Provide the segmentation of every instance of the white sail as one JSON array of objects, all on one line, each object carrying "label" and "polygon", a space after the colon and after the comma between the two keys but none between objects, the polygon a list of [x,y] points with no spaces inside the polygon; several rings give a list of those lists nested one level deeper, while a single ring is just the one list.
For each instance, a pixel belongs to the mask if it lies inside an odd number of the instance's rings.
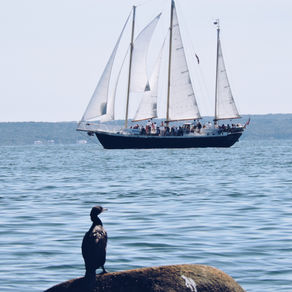
[{"label": "white sail", "polygon": [[188,68],[185,54],[180,31],[177,15],[175,7],[173,7],[173,17],[172,40],[171,69],[170,82],[169,110],[169,120],[171,121],[193,119],[197,119],[201,118],[201,116],[198,108],[191,81]]},{"label": "white sail", "polygon": [[84,114],[80,122],[94,119],[101,116],[100,120],[105,121],[113,119],[114,108],[113,104],[114,96],[109,97],[108,90],[109,92],[109,86],[111,78],[111,74],[114,61],[119,44],[127,23],[129,19],[130,15],[129,15],[114,48],[110,57],[106,65],[102,75],[93,94]]},{"label": "white sail", "polygon": [[164,42],[163,44],[159,55],[149,82],[146,87],[142,98],[141,100],[133,121],[145,120],[147,119],[156,118],[157,116],[157,102],[158,88],[159,76],[161,64],[162,56],[164,46]]},{"label": "white sail", "polygon": [[160,14],[152,20],[140,33],[137,37],[134,42],[134,47],[132,59],[131,80],[131,92],[143,92],[147,83],[148,79],[147,72],[147,55],[149,46],[153,33],[158,22],[160,18],[161,14]]},{"label": "white sail", "polygon": [[222,53],[221,42],[218,36],[218,55],[217,66],[216,95],[215,116],[215,120],[228,119],[241,118],[236,107],[228,79],[226,70]]}]

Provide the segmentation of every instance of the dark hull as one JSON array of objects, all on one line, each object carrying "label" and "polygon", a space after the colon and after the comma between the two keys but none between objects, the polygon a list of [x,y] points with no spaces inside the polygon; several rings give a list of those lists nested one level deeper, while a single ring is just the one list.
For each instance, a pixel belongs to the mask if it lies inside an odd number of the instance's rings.
[{"label": "dark hull", "polygon": [[105,149],[140,149],[163,148],[191,148],[214,147],[231,147],[235,143],[236,143],[242,134],[242,132],[231,133],[227,135],[203,136],[153,136],[133,135],[129,135],[117,134],[105,132],[95,132],[98,139],[102,145]]}]

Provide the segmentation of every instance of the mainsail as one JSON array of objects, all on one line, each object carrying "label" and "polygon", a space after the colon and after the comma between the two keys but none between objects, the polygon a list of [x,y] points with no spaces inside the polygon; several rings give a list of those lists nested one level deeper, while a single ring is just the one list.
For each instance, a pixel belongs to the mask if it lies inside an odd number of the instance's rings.
[{"label": "mainsail", "polygon": [[240,116],[236,107],[228,79],[226,70],[224,62],[219,34],[220,29],[218,25],[217,31],[218,35],[217,46],[217,61],[216,84],[216,90],[215,94],[216,98],[215,105],[215,120],[229,119],[233,119],[240,118]]},{"label": "mainsail", "polygon": [[177,16],[176,9],[173,1],[173,11],[172,40],[170,45],[172,46],[171,52],[171,58],[170,77],[169,110],[169,116],[167,117],[169,121],[183,120],[192,119],[197,119],[201,118],[190,77],[181,35]]},{"label": "mainsail", "polygon": [[111,78],[111,74],[114,61],[119,45],[121,39],[126,26],[131,15],[129,15],[114,48],[104,70],[90,101],[82,118],[81,122],[90,120],[94,119],[98,117],[102,117],[101,120],[112,120],[114,112],[114,101],[113,103],[114,97],[109,95],[109,86]]},{"label": "mainsail", "polygon": [[131,80],[131,92],[143,92],[147,83],[148,79],[147,72],[147,56],[148,50],[153,33],[160,18],[161,13],[153,19],[140,33],[137,37],[134,42],[134,47],[132,59]]}]

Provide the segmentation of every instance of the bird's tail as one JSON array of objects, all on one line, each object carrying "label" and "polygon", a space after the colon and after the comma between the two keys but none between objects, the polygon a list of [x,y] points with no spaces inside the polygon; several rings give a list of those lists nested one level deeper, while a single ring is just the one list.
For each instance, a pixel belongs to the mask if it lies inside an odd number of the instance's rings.
[{"label": "bird's tail", "polygon": [[96,278],[96,274],[95,270],[86,270],[85,276],[85,280],[86,279],[89,281],[94,281]]}]

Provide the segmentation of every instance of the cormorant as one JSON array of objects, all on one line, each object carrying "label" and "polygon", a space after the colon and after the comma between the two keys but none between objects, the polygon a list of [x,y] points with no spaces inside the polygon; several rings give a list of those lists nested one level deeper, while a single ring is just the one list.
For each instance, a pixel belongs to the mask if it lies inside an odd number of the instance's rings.
[{"label": "cormorant", "polygon": [[93,222],[88,232],[84,236],[82,243],[82,254],[84,259],[86,271],[85,276],[87,278],[91,277],[95,278],[96,274],[96,269],[102,268],[103,272],[101,273],[106,273],[104,266],[106,259],[107,232],[103,227],[102,221],[99,219],[98,215],[107,209],[100,206],[96,206],[91,209],[90,215],[92,222]]}]

